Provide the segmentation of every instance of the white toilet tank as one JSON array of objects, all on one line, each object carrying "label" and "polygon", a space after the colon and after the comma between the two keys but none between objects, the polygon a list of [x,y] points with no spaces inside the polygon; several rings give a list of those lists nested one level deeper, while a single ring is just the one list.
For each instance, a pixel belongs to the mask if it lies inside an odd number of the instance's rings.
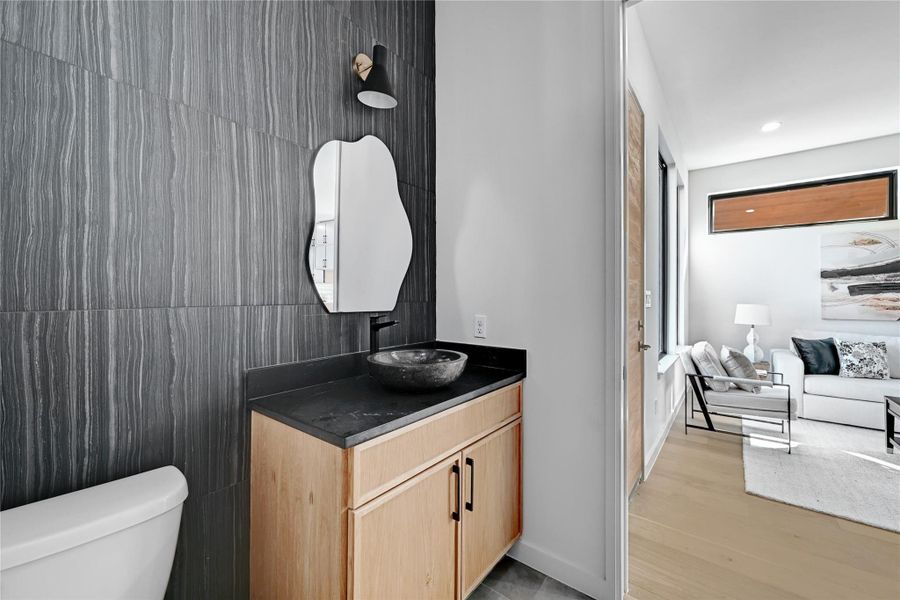
[{"label": "white toilet tank", "polygon": [[65,598],[118,599],[160,599],[164,596],[173,560],[179,529],[182,505],[188,493],[186,479],[176,467],[167,466],[130,477],[0,512],[0,597],[4,600]]}]

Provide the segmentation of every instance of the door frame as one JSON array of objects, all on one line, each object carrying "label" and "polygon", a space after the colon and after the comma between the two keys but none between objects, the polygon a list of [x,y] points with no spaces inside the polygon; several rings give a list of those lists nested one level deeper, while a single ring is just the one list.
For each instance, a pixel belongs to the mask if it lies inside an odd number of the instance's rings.
[{"label": "door frame", "polygon": [[613,461],[607,480],[615,492],[610,495],[613,499],[609,508],[608,521],[613,525],[611,539],[605,549],[613,554],[608,577],[612,578],[611,597],[620,600],[628,590],[629,576],[628,492],[625,488],[625,474],[627,397],[625,387],[625,278],[626,274],[625,241],[625,214],[626,198],[625,183],[627,178],[626,137],[627,125],[625,108],[627,88],[627,46],[626,9],[641,0],[622,0],[608,3],[616,7],[616,19],[603,28],[603,56],[605,83],[615,93],[612,114],[604,115],[608,119],[614,119],[618,126],[616,139],[606,142],[615,148],[616,161],[607,158],[607,177],[613,177],[607,185],[609,198],[616,198],[617,212],[616,264],[618,271],[616,295],[619,351],[618,360],[620,378],[615,389],[617,402],[609,402],[613,407],[607,416],[613,420],[611,448]]},{"label": "door frame", "polygon": [[625,23],[625,7],[634,1],[603,2],[603,21],[600,28],[600,71],[607,94],[603,113],[604,183],[601,197],[605,199],[605,218],[601,228],[606,241],[605,256],[599,259],[609,275],[607,282],[610,301],[605,307],[603,334],[615,350],[603,364],[602,383],[599,390],[603,404],[605,442],[604,475],[605,502],[604,507],[604,550],[606,597],[622,599],[627,589],[628,551],[628,531],[627,526],[628,504],[625,488],[625,408],[624,377],[625,339],[625,223],[624,219],[626,162],[625,157],[625,63],[626,38]]}]

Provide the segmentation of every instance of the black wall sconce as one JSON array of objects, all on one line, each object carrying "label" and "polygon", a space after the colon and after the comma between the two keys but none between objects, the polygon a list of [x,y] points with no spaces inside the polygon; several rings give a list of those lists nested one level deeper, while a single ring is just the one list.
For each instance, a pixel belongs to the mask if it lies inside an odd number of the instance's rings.
[{"label": "black wall sconce", "polygon": [[353,70],[363,81],[363,86],[357,95],[359,101],[368,106],[378,109],[392,109],[398,105],[392,89],[386,69],[387,49],[382,45],[374,45],[372,58],[362,53],[356,55],[353,64]]}]

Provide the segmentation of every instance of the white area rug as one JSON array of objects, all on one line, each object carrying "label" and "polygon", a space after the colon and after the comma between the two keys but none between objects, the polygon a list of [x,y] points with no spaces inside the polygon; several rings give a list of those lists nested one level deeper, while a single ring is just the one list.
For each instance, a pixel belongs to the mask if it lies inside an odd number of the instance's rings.
[{"label": "white area rug", "polygon": [[744,420],[743,433],[754,435],[751,439],[743,438],[743,454],[745,489],[748,493],[893,531],[900,532],[900,454],[887,454],[884,448],[884,432],[807,420],[792,421],[793,442],[792,455],[786,452],[786,433],[783,439],[779,427]]}]

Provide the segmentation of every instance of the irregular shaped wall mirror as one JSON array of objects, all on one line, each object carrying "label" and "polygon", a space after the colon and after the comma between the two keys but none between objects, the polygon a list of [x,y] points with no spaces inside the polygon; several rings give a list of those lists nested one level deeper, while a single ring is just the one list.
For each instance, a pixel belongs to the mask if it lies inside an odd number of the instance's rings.
[{"label": "irregular shaped wall mirror", "polygon": [[393,310],[412,256],[412,235],[409,221],[399,195],[395,163],[388,148],[379,138],[369,135],[356,142],[328,141],[317,153],[313,169],[313,179],[315,198],[315,224],[310,244],[308,262],[317,291],[325,306],[331,312],[384,312]]}]

